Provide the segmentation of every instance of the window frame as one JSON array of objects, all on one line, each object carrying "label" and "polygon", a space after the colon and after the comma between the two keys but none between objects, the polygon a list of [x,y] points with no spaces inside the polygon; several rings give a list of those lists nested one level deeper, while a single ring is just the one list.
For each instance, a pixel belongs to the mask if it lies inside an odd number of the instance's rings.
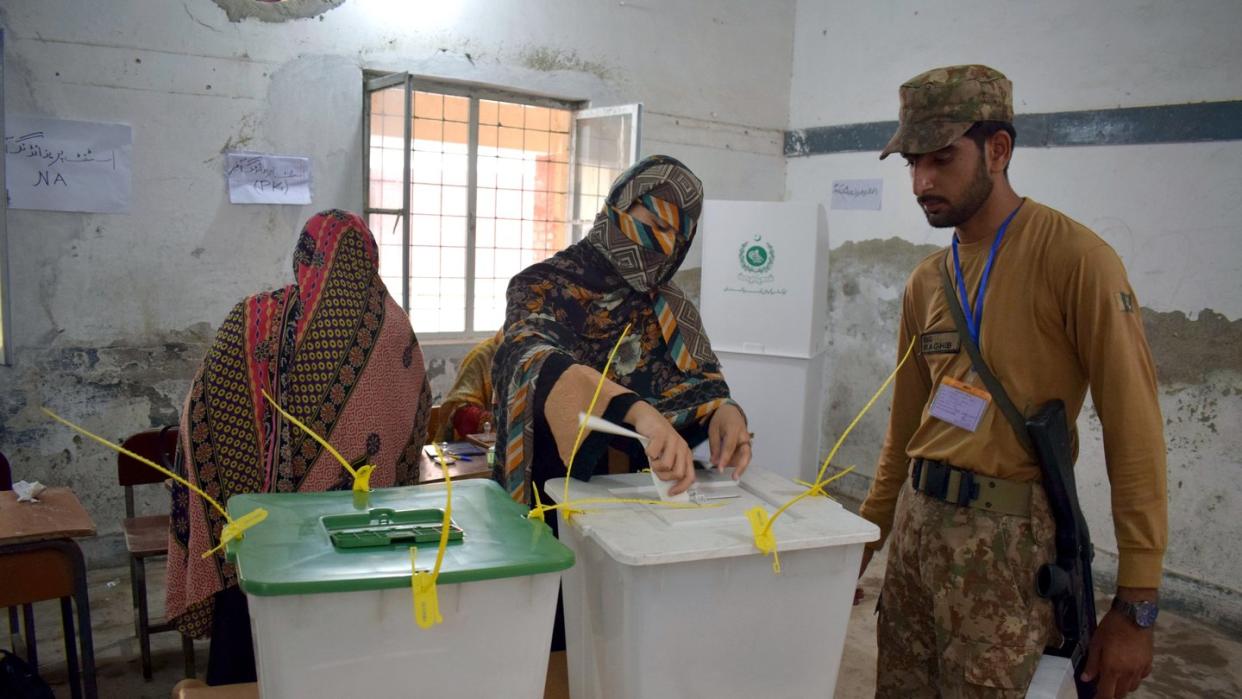
[{"label": "window frame", "polygon": [[635,103],[602,107],[586,107],[575,111],[571,128],[570,171],[569,193],[571,197],[570,210],[570,223],[573,242],[580,240],[590,231],[597,211],[583,212],[580,207],[581,199],[577,186],[578,171],[583,163],[579,161],[578,146],[578,137],[580,122],[588,120],[630,116],[630,151],[628,155],[629,164],[638,163],[641,146],[642,103]]},{"label": "window frame", "polygon": [[[362,156],[363,214],[368,222],[373,214],[397,216],[402,221],[402,287],[398,301],[408,315],[412,299],[410,257],[411,237],[410,192],[411,176],[409,150],[412,139],[412,97],[414,92],[422,91],[467,98],[469,102],[467,158],[467,191],[465,271],[465,321],[463,331],[419,332],[420,339],[457,342],[482,340],[492,335],[494,330],[479,330],[474,327],[477,202],[477,176],[479,141],[479,100],[491,100],[571,111],[568,193],[570,199],[568,213],[571,219],[575,211],[575,182],[576,124],[579,114],[598,111],[586,108],[587,101],[535,93],[518,92],[474,82],[448,80],[411,74],[363,71],[363,152]],[[402,209],[373,207],[370,200],[371,142],[371,93],[404,85],[403,139],[405,144],[403,167]],[[570,219],[571,241],[576,241],[574,221]]]}]

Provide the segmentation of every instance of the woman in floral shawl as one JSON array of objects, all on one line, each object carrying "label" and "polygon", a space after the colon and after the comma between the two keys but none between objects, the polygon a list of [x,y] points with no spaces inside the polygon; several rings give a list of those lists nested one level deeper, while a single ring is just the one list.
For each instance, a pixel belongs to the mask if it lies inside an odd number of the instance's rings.
[{"label": "woman in floral shawl", "polygon": [[[494,476],[519,501],[530,502],[532,484],[540,488],[548,478],[564,476],[578,430],[578,414],[588,409],[609,353],[628,323],[631,327],[600,394],[594,413],[614,422],[628,425],[651,440],[644,453],[633,440],[616,440],[610,445],[630,452],[630,469],[650,467],[663,480],[676,480],[672,494],[686,490],[695,479],[690,446],[709,438],[713,466],[733,468],[737,479],[750,462],[749,435],[743,413],[732,400],[693,303],[671,280],[693,241],[703,201],[702,183],[687,167],[669,156],[649,156],[617,178],[589,234],[582,241],[516,275],[509,284],[504,338],[494,361],[493,382],[496,391],[497,457]],[[587,479],[603,467],[610,437],[589,432],[573,460],[572,476]]]},{"label": "woman in floral shawl", "polygon": [[[366,224],[355,214],[333,210],[312,216],[302,231],[293,256],[295,284],[246,298],[228,315],[195,377],[182,414],[177,462],[184,475],[222,504],[233,494],[349,489],[353,481],[329,452],[273,409],[263,392],[325,439],[355,465],[375,464],[370,484],[375,487],[416,484],[418,458],[425,436],[430,400],[422,354],[408,318],[378,277],[378,249]],[[166,615],[182,632],[194,637],[212,636],[207,678],[209,684],[254,681],[254,661],[244,595],[238,590],[235,570],[221,552],[204,559],[202,554],[217,545],[225,521],[214,509],[179,485],[173,489],[168,562]]]}]

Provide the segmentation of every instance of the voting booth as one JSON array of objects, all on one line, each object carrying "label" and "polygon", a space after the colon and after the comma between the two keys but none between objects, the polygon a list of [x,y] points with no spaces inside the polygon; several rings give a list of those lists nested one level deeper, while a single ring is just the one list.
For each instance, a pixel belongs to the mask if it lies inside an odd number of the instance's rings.
[{"label": "voting booth", "polygon": [[826,352],[828,269],[829,255],[826,216],[820,204],[799,202],[762,202],[706,200],[699,235],[703,237],[702,274],[700,308],[704,326],[733,395],[745,411],[755,439],[752,445],[753,461],[788,478],[812,479],[818,468]]}]

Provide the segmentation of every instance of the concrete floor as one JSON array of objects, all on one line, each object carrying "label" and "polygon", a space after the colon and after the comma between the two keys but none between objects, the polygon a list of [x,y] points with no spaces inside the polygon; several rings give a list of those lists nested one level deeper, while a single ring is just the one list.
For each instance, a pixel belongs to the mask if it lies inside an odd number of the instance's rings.
[{"label": "concrete floor", "polygon": [[[133,628],[128,566],[92,570],[89,575],[99,693],[105,699],[167,699],[174,685],[184,674],[178,635],[167,633],[153,636],[154,676],[150,682],[142,679]],[[1204,622],[1170,613],[1162,613],[1156,637],[1155,673],[1133,697],[1144,699],[1198,697],[1242,697],[1242,639],[1230,638]],[[859,699],[873,696],[876,650],[874,604],[883,573],[882,557],[878,556],[862,583],[866,598],[852,613],[836,694],[837,699]],[[35,606],[41,672],[52,684],[58,696],[70,696],[64,682],[63,646],[58,603],[41,603]],[[162,564],[149,565],[148,580],[157,615],[162,609],[164,572]],[[551,663],[548,696],[564,696],[564,661]],[[206,641],[196,645],[199,676],[205,671],[207,655]],[[774,699],[782,695],[774,690]]]}]

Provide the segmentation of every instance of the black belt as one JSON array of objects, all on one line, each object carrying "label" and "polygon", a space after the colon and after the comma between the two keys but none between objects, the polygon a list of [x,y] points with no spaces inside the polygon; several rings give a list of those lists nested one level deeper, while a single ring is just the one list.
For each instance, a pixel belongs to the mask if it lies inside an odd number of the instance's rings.
[{"label": "black belt", "polygon": [[979,475],[943,462],[917,458],[912,460],[912,485],[915,491],[930,497],[952,504],[1003,514],[1029,516],[1032,483],[1012,481]]}]

